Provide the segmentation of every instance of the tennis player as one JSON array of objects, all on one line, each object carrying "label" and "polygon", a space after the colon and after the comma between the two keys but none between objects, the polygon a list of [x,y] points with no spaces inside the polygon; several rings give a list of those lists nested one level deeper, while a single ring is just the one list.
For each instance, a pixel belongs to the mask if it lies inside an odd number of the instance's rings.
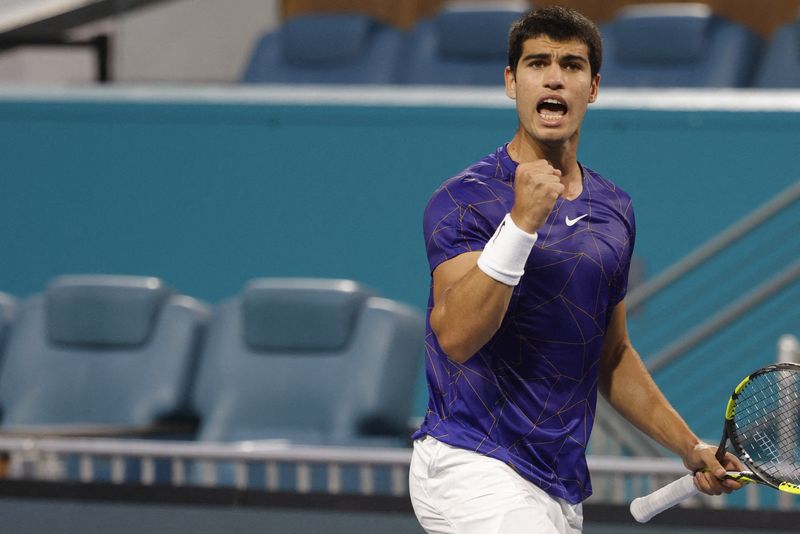
[{"label": "tennis player", "polygon": [[422,426],[415,434],[410,476],[411,499],[420,524],[430,533],[574,533],[582,531],[582,503],[592,492],[585,454],[593,423],[598,389],[621,414],[656,441],[681,457],[688,470],[699,470],[694,481],[702,493],[718,494],[740,488],[740,483],[722,479],[725,469],[742,467],[729,453],[721,466],[714,457],[717,448],[700,441],[660,392],[628,339],[624,299],[635,236],[635,220],[630,197],[610,181],[577,161],[581,125],[588,105],[596,100],[600,83],[601,41],[596,25],[576,11],[560,7],[547,7],[527,13],[511,27],[505,93],[516,102],[519,127],[509,142],[445,183],[433,194],[424,214],[424,232],[432,277],[426,337],[429,406]]}]

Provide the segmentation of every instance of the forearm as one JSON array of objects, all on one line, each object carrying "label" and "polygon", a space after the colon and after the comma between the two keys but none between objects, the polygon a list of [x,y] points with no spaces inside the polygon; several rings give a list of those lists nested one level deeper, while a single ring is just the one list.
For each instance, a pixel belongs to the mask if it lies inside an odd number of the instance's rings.
[{"label": "forearm", "polygon": [[443,291],[436,299],[430,318],[431,326],[440,345],[450,359],[462,363],[469,359],[484,345],[489,341],[499,328],[505,315],[512,295],[513,287],[501,283],[487,276],[476,266],[471,269],[457,282]]},{"label": "forearm", "polygon": [[667,400],[653,380],[638,354],[630,343],[626,341],[618,347],[616,352],[610,359],[611,363],[601,376],[600,390],[612,406],[635,426],[663,446],[685,459],[693,448],[701,442]]}]

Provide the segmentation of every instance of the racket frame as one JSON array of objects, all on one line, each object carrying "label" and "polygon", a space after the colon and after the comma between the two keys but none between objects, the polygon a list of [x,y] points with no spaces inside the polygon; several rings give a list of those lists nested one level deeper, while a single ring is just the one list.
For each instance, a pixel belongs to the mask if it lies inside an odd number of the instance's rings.
[{"label": "racket frame", "polygon": [[[753,379],[764,373],[789,369],[793,372],[800,373],[800,364],[790,363],[781,363],[764,367],[750,374],[739,383],[728,401],[722,435],[716,455],[718,461],[723,462],[729,441],[737,456],[751,471],[729,471],[726,477],[744,483],[760,483],[791,494],[800,494],[800,486],[786,481],[781,481],[764,474],[755,466],[749,453],[743,448],[738,440],[735,418],[738,397]],[[635,499],[631,504],[631,512],[638,522],[646,522],[655,515],[696,494],[697,490],[691,480],[695,475],[687,475],[646,496]]]},{"label": "racket frame", "polygon": [[735,420],[737,399],[754,378],[769,372],[775,372],[783,370],[790,370],[796,373],[800,373],[800,364],[786,362],[771,365],[761,368],[744,378],[737,386],[729,399],[726,409],[723,436],[716,457],[719,462],[724,458],[727,441],[730,443],[739,459],[749,468],[750,472],[743,472],[738,476],[730,473],[729,478],[745,482],[752,482],[764,484],[784,492],[800,495],[800,485],[778,479],[765,473],[754,463],[750,454],[743,447],[737,437],[738,433]]}]

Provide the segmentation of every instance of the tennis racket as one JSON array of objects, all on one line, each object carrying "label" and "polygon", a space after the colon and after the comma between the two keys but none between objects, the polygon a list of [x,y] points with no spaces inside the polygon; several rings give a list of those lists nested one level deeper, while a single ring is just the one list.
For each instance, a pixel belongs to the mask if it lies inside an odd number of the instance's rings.
[{"label": "tennis racket", "polygon": [[[788,493],[800,494],[800,451],[797,446],[800,435],[800,365],[792,363],[781,363],[762,368],[749,375],[736,387],[727,404],[723,433],[716,459],[722,462],[728,442],[749,471],[728,471],[727,477],[741,482],[763,484]],[[647,522],[654,516],[698,493],[693,482],[693,475],[689,474],[665,486],[646,496],[634,499],[630,506],[633,517],[641,523]]]}]

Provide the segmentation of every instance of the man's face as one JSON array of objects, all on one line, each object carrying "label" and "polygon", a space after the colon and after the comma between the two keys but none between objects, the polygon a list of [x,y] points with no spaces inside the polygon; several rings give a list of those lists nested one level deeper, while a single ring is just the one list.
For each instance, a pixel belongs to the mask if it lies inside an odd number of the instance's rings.
[{"label": "man's face", "polygon": [[555,41],[545,35],[525,40],[515,74],[507,67],[505,75],[507,96],[515,100],[521,128],[535,141],[543,145],[559,145],[577,137],[588,104],[596,100],[600,76],[591,76],[588,47],[578,40]]}]

